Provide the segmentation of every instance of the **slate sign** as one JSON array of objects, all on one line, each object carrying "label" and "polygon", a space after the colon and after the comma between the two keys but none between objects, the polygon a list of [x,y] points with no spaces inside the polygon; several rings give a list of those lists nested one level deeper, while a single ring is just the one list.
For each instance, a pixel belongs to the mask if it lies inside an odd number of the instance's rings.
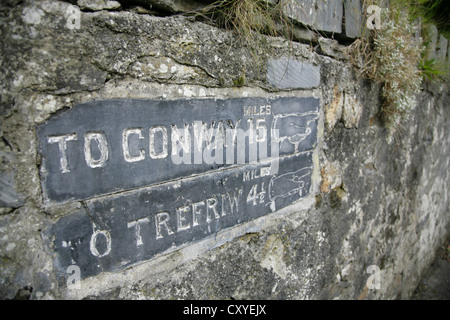
[{"label": "slate sign", "polygon": [[81,200],[82,208],[79,212],[63,217],[44,233],[48,244],[56,253],[55,266],[64,273],[69,265],[78,265],[83,278],[105,271],[116,271],[159,254],[212,236],[220,231],[265,215],[291,204],[309,194],[313,167],[312,155],[316,144],[320,100],[313,98],[238,98],[224,100],[210,99],[188,100],[101,100],[78,105],[54,116],[37,128],[40,152],[42,158],[41,179],[46,204]]}]

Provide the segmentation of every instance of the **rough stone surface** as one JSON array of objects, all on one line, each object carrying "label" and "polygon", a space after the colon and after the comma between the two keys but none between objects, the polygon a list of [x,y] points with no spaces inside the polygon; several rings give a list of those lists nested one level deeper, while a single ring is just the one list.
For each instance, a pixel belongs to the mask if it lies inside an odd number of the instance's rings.
[{"label": "rough stone surface", "polygon": [[362,4],[360,0],[344,0],[345,25],[345,33],[347,37],[353,38],[360,37],[362,33],[362,31],[365,26],[363,20]]},{"label": "rough stone surface", "polygon": [[361,103],[357,100],[355,96],[348,93],[346,93],[344,97],[343,112],[342,114],[344,126],[347,128],[358,127],[358,123],[362,114],[363,110],[363,107]]},{"label": "rough stone surface", "polygon": [[105,10],[116,9],[120,8],[121,4],[117,1],[101,0],[78,0],[77,3],[81,10],[82,9],[87,9],[95,11]]},{"label": "rough stone surface", "polygon": [[2,174],[1,176],[0,174],[0,207],[8,207],[15,208],[19,207],[24,204],[23,203],[23,199],[21,199],[21,197],[15,190],[14,184],[10,177],[6,174]]},{"label": "rough stone surface", "polygon": [[[9,0],[0,9],[2,42],[0,46],[2,71],[0,75],[1,109],[0,149],[2,156],[0,171],[7,179],[12,200],[0,213],[0,296],[4,299],[275,299],[409,299],[449,231],[450,112],[448,86],[424,89],[417,96],[419,107],[414,110],[393,143],[387,144],[387,133],[378,116],[381,106],[381,85],[358,78],[348,61],[323,53],[312,46],[264,36],[265,46],[255,50],[235,37],[233,33],[184,16],[154,16],[125,10],[79,11],[79,29],[76,16],[68,16],[69,2],[48,0],[36,2]],[[312,98],[321,100],[317,131],[317,142],[311,159],[313,166],[310,194],[283,209],[219,232],[214,236],[155,256],[148,261],[114,272],[99,272],[80,281],[78,289],[68,286],[70,271],[62,272],[55,263],[56,253],[48,245],[45,235],[47,230],[90,207],[91,202],[80,200],[48,205],[44,203],[40,172],[44,160],[39,152],[37,127],[81,103],[102,99],[142,99],[165,100],[214,98]],[[267,82],[270,63],[288,60],[310,65],[320,71],[314,87],[279,89]],[[378,267],[381,285],[375,289],[369,281],[369,266]]]},{"label": "rough stone surface", "polygon": [[285,7],[285,13],[291,18],[315,30],[331,32],[341,33],[342,29],[343,5],[343,0],[332,0],[325,3],[319,0],[290,0]]},{"label": "rough stone surface", "polygon": [[320,83],[320,67],[314,65],[310,63],[287,58],[283,58],[279,59],[270,59],[268,63],[267,79],[268,84],[278,89],[289,89],[312,88],[317,87]]},{"label": "rough stone surface", "polygon": [[321,37],[318,40],[321,52],[325,55],[338,59],[346,59],[345,50],[345,46],[339,44],[338,41]]},{"label": "rough stone surface", "polygon": [[436,54],[436,58],[439,60],[444,61],[446,60],[447,54],[448,41],[443,35],[439,35],[439,40],[437,46]]}]

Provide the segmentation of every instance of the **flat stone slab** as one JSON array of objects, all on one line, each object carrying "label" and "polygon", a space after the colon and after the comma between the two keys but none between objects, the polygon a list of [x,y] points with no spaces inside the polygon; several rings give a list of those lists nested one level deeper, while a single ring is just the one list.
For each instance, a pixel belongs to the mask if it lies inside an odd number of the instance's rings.
[{"label": "flat stone slab", "polygon": [[321,31],[341,33],[342,31],[343,5],[343,0],[330,0],[326,1],[320,0],[292,0],[287,3],[284,10],[287,16],[315,30]]},{"label": "flat stone slab", "polygon": [[320,67],[310,63],[284,57],[279,59],[270,59],[268,62],[267,81],[269,85],[279,89],[302,89],[319,87],[320,81]]},{"label": "flat stone slab", "polygon": [[[99,100],[78,105],[69,110],[60,112],[38,127],[39,150],[42,160],[41,177],[44,200],[47,204],[87,199],[102,195],[134,189],[232,166],[267,159],[274,155],[287,155],[314,149],[316,141],[319,104],[316,98],[280,98],[276,99],[254,98],[240,98],[224,100],[205,99],[189,100]],[[272,144],[276,145],[277,150],[272,150]],[[276,132],[279,137],[271,139]]]},{"label": "flat stone slab", "polygon": [[362,34],[363,28],[365,28],[365,21],[363,18],[362,5],[361,0],[344,0],[345,22],[345,33],[347,37],[353,38],[360,37]]},{"label": "flat stone slab", "polygon": [[94,200],[88,200],[84,209],[76,213],[62,218],[45,233],[48,245],[56,254],[55,265],[63,275],[71,264],[79,267],[81,279],[106,271],[118,271],[139,262],[148,260],[162,253],[166,253],[215,235],[221,231],[266,215],[293,203],[308,195],[310,191],[313,166],[311,151],[281,158],[278,175],[267,175],[265,169],[270,167],[270,162],[233,168],[196,177],[183,179],[178,181]]}]

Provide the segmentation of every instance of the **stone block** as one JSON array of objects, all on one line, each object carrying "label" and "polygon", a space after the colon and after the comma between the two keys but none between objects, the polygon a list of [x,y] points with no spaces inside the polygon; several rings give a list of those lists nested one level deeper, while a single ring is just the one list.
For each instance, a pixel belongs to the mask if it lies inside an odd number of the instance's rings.
[{"label": "stone block", "polygon": [[320,83],[320,67],[308,62],[306,62],[284,57],[279,59],[270,59],[268,63],[267,80],[269,85],[279,89],[293,89],[312,88],[317,87]]},{"label": "stone block", "polygon": [[8,173],[0,173],[0,207],[6,207],[15,208],[19,207],[23,204],[23,200],[22,196],[17,193],[15,189],[13,181]]},{"label": "stone block", "polygon": [[438,41],[437,42],[436,55],[436,59],[440,60],[445,61],[447,54],[448,41],[443,35],[439,35]]},{"label": "stone block", "polygon": [[362,28],[364,28],[363,19],[362,5],[360,0],[344,0],[345,24],[345,33],[347,37],[353,38],[360,37],[362,32]]}]

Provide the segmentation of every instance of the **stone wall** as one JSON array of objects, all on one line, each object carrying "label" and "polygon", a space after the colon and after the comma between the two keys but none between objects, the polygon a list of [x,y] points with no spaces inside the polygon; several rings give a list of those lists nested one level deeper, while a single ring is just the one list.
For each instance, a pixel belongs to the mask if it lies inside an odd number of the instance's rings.
[{"label": "stone wall", "polygon": [[[428,84],[417,97],[418,105],[393,143],[387,144],[387,133],[378,116],[381,106],[380,85],[360,78],[346,57],[345,48],[361,31],[361,2],[355,1],[291,1],[284,12],[298,22],[295,41],[264,36],[264,48],[251,47],[233,33],[185,12],[204,7],[208,1],[77,1],[27,1],[8,0],[1,8],[1,60],[0,195],[0,294],[1,298],[58,299],[105,298],[112,299],[408,299],[449,231],[449,140],[450,116],[448,86]],[[236,98],[256,101],[293,98],[302,101],[312,98],[319,102],[315,142],[311,143],[312,172],[307,193],[291,203],[246,220],[251,211],[242,210],[243,220],[208,236],[190,239],[185,245],[176,245],[147,259],[140,258],[129,264],[119,261],[104,262],[107,258],[98,253],[88,265],[99,266],[95,272],[80,275],[80,281],[68,282],[74,273],[61,265],[62,255],[67,254],[75,266],[84,263],[80,244],[63,242],[65,232],[78,232],[82,221],[96,218],[90,210],[113,199],[111,212],[128,203],[136,210],[146,205],[131,197],[153,190],[152,183],[59,201],[49,201],[46,182],[48,154],[43,153],[40,131],[53,120],[81,110],[83,103],[99,108],[96,100],[186,102],[183,113],[194,113],[189,108],[206,101],[229,101]],[[436,55],[447,57],[447,39],[436,36]],[[201,183],[187,177],[178,182],[196,188]],[[78,189],[88,188],[86,180],[77,180]],[[372,268],[380,285],[371,285]],[[107,219],[108,214],[99,210],[99,219]],[[122,116],[124,123],[132,116],[124,112]],[[185,114],[172,114],[173,118],[183,118]],[[107,124],[110,118],[98,120]]]}]

